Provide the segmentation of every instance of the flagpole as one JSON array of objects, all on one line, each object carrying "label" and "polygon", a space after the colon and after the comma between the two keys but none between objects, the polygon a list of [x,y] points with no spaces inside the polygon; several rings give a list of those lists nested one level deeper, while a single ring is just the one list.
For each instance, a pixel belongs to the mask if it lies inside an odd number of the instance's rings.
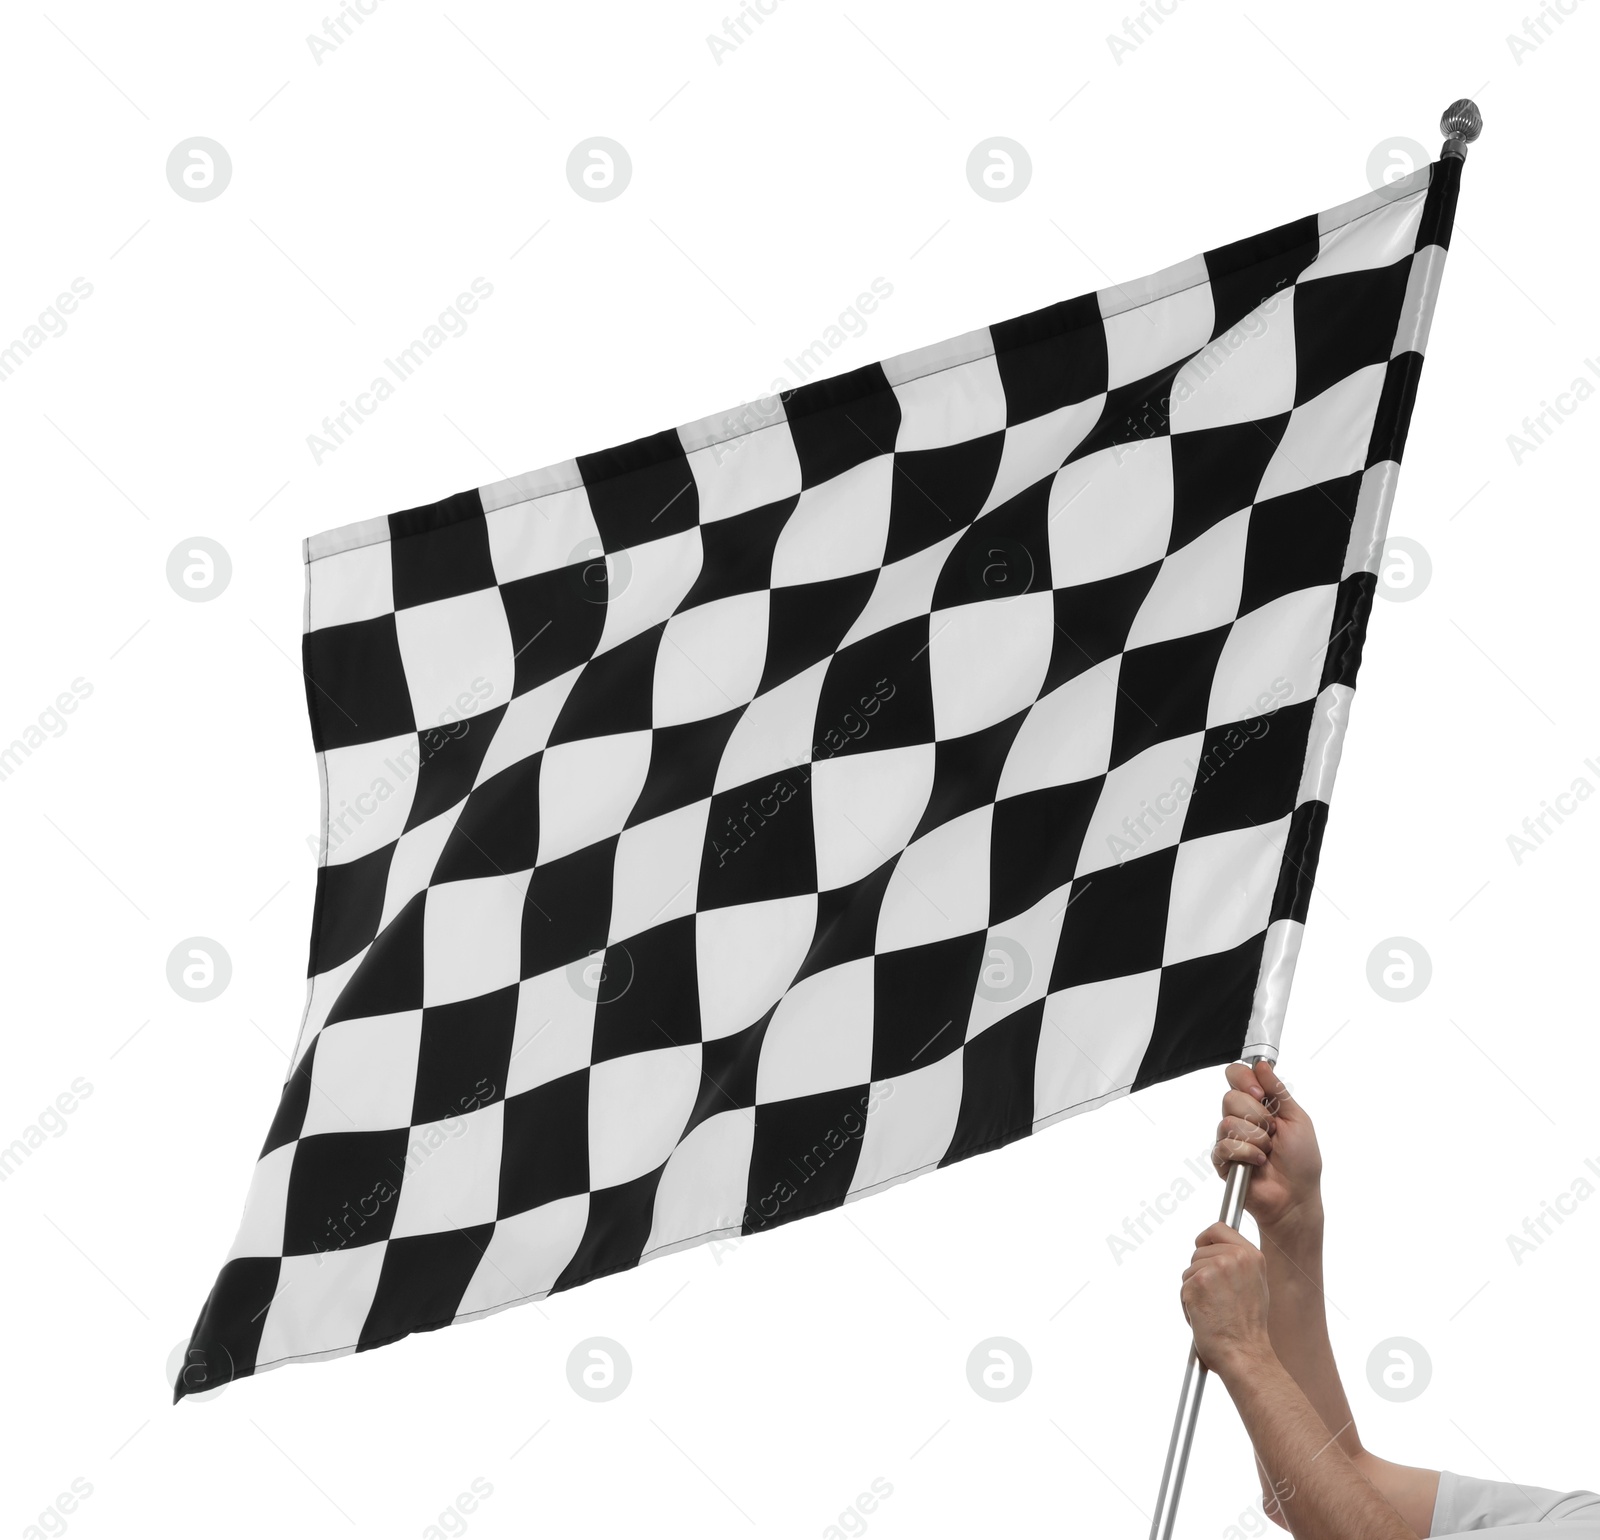
[{"label": "flagpole", "polygon": [[[1149,1536],[1151,1540],[1171,1540],[1208,1371],[1200,1361],[1191,1342],[1178,1405]],[[1483,126],[1480,110],[1472,100],[1463,98],[1452,102],[1441,115],[1440,132],[1445,136],[1439,160],[1464,160],[1468,146],[1479,138]],[[1239,1228],[1253,1168],[1249,1164],[1231,1163],[1218,1218],[1235,1230]],[[1427,278],[1423,304],[1425,317],[1430,316],[1439,274],[1436,267]],[[1260,1055],[1251,1058],[1252,1067],[1264,1062],[1275,1062],[1274,1056]],[[1387,507],[1382,510],[1386,522]]]},{"label": "flagpole", "polygon": [[[1170,1540],[1208,1372],[1191,1343],[1176,1415],[1150,1532],[1150,1540]],[[1232,1163],[1229,1167],[1219,1215],[1220,1220],[1235,1229],[1239,1228],[1253,1167],[1245,1163]],[[1263,1062],[1272,1062],[1266,1055],[1251,1058],[1252,1069]]]}]

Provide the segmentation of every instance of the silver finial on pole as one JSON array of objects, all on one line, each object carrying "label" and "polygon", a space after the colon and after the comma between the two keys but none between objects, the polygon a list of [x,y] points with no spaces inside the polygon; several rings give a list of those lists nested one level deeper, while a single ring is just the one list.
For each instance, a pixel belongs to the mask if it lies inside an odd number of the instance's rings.
[{"label": "silver finial on pole", "polygon": [[1472,100],[1464,98],[1452,102],[1441,115],[1440,130],[1445,136],[1440,157],[1465,158],[1467,146],[1476,141],[1482,132],[1482,118],[1480,110]]}]

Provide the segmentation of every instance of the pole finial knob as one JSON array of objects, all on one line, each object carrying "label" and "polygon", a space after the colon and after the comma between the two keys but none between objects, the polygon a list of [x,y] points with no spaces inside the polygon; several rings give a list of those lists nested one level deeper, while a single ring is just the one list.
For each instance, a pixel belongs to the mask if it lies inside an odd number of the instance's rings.
[{"label": "pole finial knob", "polygon": [[1451,103],[1441,115],[1440,129],[1446,140],[1442,154],[1464,157],[1466,147],[1478,139],[1482,130],[1482,116],[1477,104],[1470,99],[1462,98]]}]

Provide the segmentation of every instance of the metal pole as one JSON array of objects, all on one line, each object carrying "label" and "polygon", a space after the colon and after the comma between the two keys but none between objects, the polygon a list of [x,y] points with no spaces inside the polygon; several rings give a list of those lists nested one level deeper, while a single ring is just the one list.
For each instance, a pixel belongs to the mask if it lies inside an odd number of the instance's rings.
[{"label": "metal pole", "polygon": [[[1151,1540],[1171,1540],[1207,1373],[1191,1344],[1156,1507],[1149,1534]],[[1479,138],[1483,126],[1480,110],[1471,99],[1457,99],[1446,108],[1440,119],[1440,132],[1445,136],[1439,158],[1464,160],[1468,146]],[[1253,1167],[1234,1163],[1229,1169],[1219,1219],[1238,1230]],[[1430,314],[1438,277],[1436,270],[1425,298],[1425,314]],[[1258,1055],[1251,1060],[1252,1067],[1269,1059]]]},{"label": "metal pole", "polygon": [[[1171,1540],[1202,1396],[1208,1373],[1191,1344],[1150,1534],[1150,1540]],[[1249,1164],[1235,1163],[1230,1166],[1218,1218],[1238,1230],[1253,1168]],[[1252,1068],[1268,1059],[1264,1055],[1251,1059]]]}]

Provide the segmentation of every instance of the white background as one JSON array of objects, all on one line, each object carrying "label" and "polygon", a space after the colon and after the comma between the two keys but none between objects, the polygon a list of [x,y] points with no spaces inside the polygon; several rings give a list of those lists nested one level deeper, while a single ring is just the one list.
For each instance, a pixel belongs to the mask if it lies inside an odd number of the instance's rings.
[{"label": "white background", "polygon": [[[1593,1435],[1600,1197],[1569,1197],[1600,1149],[1591,936],[1600,804],[1588,801],[1517,865],[1505,838],[1600,759],[1593,625],[1597,405],[1582,403],[1519,466],[1506,439],[1600,354],[1592,266],[1594,11],[1581,8],[1520,61],[1506,43],[1523,7],[1182,3],[1119,61],[1107,44],[1132,4],[970,6],[788,0],[719,65],[705,40],[725,19],[718,3],[436,7],[388,0],[319,65],[305,41],[327,14],[318,5],[54,5],[5,18],[3,346],[81,276],[94,294],[0,386],[4,634],[0,742],[23,734],[77,678],[93,691],[0,785],[7,989],[0,1145],[21,1136],[78,1076],[93,1089],[2,1185],[4,1534],[24,1533],[77,1477],[93,1491],[65,1520],[76,1535],[422,1535],[477,1477],[494,1491],[465,1521],[473,1534],[822,1535],[875,1477],[891,1484],[870,1534],[1144,1534],[1186,1349],[1177,1278],[1220,1190],[1188,1168],[1211,1140],[1221,1071],[1170,1084],[867,1201],[716,1253],[704,1247],[506,1314],[330,1364],[285,1368],[173,1411],[164,1375],[228,1248],[301,1012],[318,800],[298,660],[304,536],[603,447],[757,397],[878,276],[894,293],[826,366],[834,373],[1143,272],[1365,192],[1372,150],[1397,134],[1436,150],[1438,110],[1471,92],[1489,125],[1471,157],[1392,526],[1431,556],[1427,591],[1377,608],[1287,1029],[1282,1067],[1318,1120],[1326,1153],[1331,1327],[1363,1438],[1387,1457],[1562,1488],[1600,1485]],[[1212,1388],[1179,1533],[1223,1539],[1261,1525],[1249,1452],[1226,1396]],[[494,297],[341,447],[317,464],[306,439],[477,276]],[[568,151],[592,134],[622,142],[635,170],[621,198],[587,203],[566,182]],[[1034,178],[1014,201],[985,202],[966,183],[967,154],[992,134],[1026,146]],[[992,1405],[967,1386],[968,1352],[996,1334],[1024,1344],[1034,1372],[1022,1396]],[[593,1405],[568,1388],[567,1354],[591,1335],[623,1343],[634,1375],[621,1397]],[[227,949],[233,981],[208,1005],[178,999],[165,974],[172,947],[199,934]],[[212,603],[184,603],[165,579],[169,552],[202,534],[230,553],[233,580]],[[168,152],[194,134],[226,146],[233,180],[214,201],[184,201],[166,181]],[[1414,1002],[1387,1003],[1367,983],[1368,953],[1396,934],[1423,944],[1434,976]],[[1367,1354],[1396,1335],[1424,1345],[1433,1368],[1424,1394],[1392,1404],[1368,1388]],[[1574,1212],[1519,1264],[1506,1238],[1559,1193]],[[1106,1239],[1159,1194],[1174,1212],[1118,1262]]]}]

